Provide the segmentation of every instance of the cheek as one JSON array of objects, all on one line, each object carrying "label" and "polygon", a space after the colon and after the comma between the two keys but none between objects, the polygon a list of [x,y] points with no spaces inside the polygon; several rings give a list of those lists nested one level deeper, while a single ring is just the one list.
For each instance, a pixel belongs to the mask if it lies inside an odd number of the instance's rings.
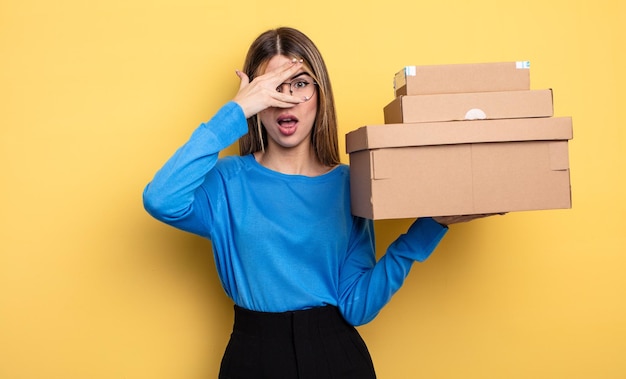
[{"label": "cheek", "polygon": [[315,118],[317,114],[318,108],[318,101],[320,101],[316,98],[317,99],[310,99],[312,100],[302,104],[304,106],[304,110],[308,116]]},{"label": "cheek", "polygon": [[271,117],[267,109],[258,113],[258,116],[262,124],[265,125],[268,123],[271,118]]}]

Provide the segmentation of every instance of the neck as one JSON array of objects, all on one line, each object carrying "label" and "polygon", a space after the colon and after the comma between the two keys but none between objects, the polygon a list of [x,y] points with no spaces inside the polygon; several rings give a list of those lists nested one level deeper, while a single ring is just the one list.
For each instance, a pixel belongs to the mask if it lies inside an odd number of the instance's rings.
[{"label": "neck", "polygon": [[301,148],[285,148],[278,145],[269,144],[264,152],[260,151],[254,154],[257,162],[267,168],[284,174],[310,176],[318,176],[327,172],[332,168],[322,165],[317,158],[312,147],[308,146]]}]

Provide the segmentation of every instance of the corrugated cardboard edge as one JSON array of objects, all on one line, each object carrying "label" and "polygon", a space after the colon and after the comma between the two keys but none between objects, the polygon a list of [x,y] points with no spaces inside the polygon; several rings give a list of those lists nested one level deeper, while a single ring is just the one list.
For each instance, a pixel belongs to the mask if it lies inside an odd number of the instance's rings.
[{"label": "corrugated cardboard edge", "polygon": [[400,124],[384,124],[364,126],[346,134],[346,150],[347,154],[361,150],[413,146],[446,145],[452,144],[549,140],[569,140],[573,138],[572,123],[572,117],[552,117],[542,118],[458,121],[426,123]]},{"label": "corrugated cardboard edge", "polygon": [[[554,108],[553,95],[552,89],[488,92],[461,93],[399,96],[387,104],[383,109],[384,124],[475,120],[476,119],[500,119],[519,118],[552,117]],[[467,117],[468,112],[475,109],[480,110],[484,117],[472,118]]]},{"label": "corrugated cardboard edge", "polygon": [[[455,64],[406,66],[394,75],[394,90],[395,96],[410,94],[407,87],[409,81],[418,78],[418,88],[413,88],[410,95],[425,94],[471,92],[477,91],[481,92],[515,90],[530,90],[530,61],[518,61],[514,62],[494,62]],[[453,78],[453,88],[446,84],[445,78]],[[460,81],[455,79],[464,78]]]},{"label": "corrugated cardboard edge", "polygon": [[403,101],[404,95],[397,97],[389,103],[383,108],[384,122],[386,124],[398,123],[402,123],[402,117]]}]

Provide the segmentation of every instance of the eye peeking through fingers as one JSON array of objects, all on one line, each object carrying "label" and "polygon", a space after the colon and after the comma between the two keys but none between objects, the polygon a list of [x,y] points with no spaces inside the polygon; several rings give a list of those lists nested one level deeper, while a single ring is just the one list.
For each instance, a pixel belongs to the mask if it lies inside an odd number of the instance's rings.
[{"label": "eye peeking through fingers", "polygon": [[304,73],[294,78],[289,82],[285,82],[276,87],[276,92],[283,93],[287,91],[292,95],[304,99],[305,101],[310,99],[315,92],[317,83],[308,75]]}]

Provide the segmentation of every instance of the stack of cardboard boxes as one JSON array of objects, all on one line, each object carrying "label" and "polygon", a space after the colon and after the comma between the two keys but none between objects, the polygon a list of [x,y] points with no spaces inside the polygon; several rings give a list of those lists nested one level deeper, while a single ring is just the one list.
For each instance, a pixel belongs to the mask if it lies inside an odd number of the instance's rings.
[{"label": "stack of cardboard boxes", "polygon": [[571,208],[571,197],[568,152],[568,140],[572,139],[572,121],[570,117],[553,117],[552,90],[530,90],[530,71],[528,62],[505,62],[500,63],[466,64],[406,67],[395,75],[394,85],[395,99],[384,107],[385,124],[364,126],[346,135],[346,145],[350,158],[352,211],[354,215],[374,219],[410,218],[426,216],[460,215],[535,210]]}]

